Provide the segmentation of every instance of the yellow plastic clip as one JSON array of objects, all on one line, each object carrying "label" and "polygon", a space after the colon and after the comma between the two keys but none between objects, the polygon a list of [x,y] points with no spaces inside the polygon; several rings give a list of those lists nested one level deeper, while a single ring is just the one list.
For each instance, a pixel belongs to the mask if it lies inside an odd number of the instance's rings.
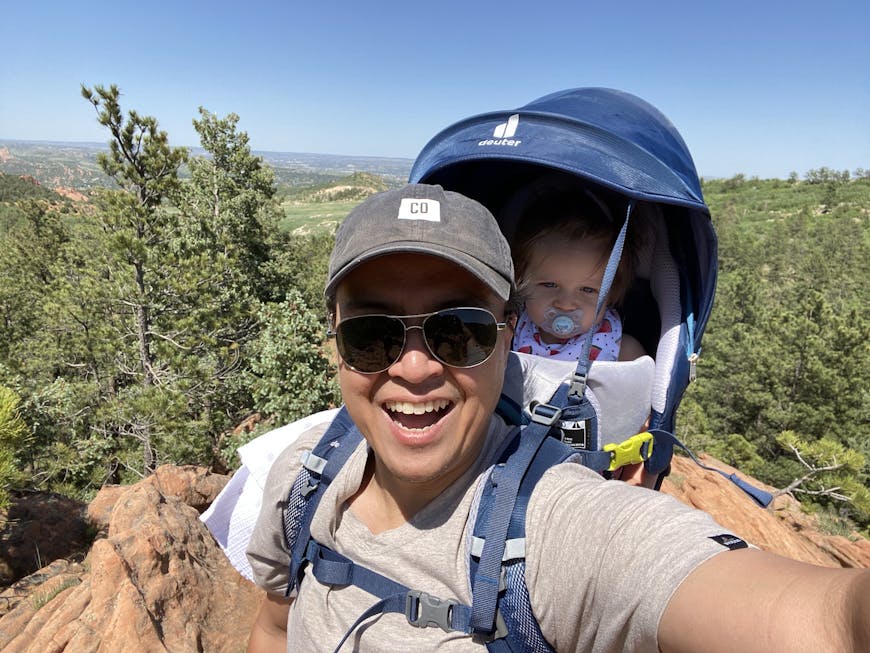
[{"label": "yellow plastic clip", "polygon": [[603,450],[611,453],[611,461],[608,471],[613,471],[623,466],[646,461],[651,457],[653,450],[654,438],[652,434],[648,432],[644,432],[633,436],[619,443],[604,445]]}]

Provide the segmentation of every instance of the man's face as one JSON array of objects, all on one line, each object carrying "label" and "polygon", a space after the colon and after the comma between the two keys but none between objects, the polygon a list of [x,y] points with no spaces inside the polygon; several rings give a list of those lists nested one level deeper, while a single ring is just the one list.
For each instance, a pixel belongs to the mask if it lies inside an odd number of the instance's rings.
[{"label": "man's face", "polygon": [[[476,460],[486,436],[489,422],[500,395],[510,343],[510,331],[499,331],[496,349],[488,360],[472,369],[450,367],[436,360],[427,349],[420,329],[411,329],[406,334],[406,346],[399,359],[385,371],[374,374],[363,374],[350,368],[339,357],[339,379],[343,398],[351,417],[375,452],[375,479],[379,484],[398,490],[411,490],[437,494],[459,477]],[[372,260],[353,270],[338,286],[336,296],[336,323],[350,317],[369,314],[414,315],[454,307],[480,307],[490,310],[498,321],[503,321],[505,302],[472,275],[454,264],[439,258],[418,254],[394,254]],[[420,324],[419,320],[408,320],[407,325]]]}]

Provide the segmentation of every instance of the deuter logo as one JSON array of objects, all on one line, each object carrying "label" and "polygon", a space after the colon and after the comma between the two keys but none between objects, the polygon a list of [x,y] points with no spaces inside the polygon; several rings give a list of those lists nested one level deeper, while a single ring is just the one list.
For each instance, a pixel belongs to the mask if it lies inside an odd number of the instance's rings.
[{"label": "deuter logo", "polygon": [[523,142],[518,139],[514,139],[519,122],[519,114],[514,114],[508,117],[506,122],[498,124],[493,131],[493,138],[481,140],[477,146],[500,146],[517,147]]},{"label": "deuter logo", "polygon": [[507,122],[497,125],[493,133],[494,138],[511,138],[515,135],[517,126],[519,122],[519,114],[513,114],[508,118]]}]

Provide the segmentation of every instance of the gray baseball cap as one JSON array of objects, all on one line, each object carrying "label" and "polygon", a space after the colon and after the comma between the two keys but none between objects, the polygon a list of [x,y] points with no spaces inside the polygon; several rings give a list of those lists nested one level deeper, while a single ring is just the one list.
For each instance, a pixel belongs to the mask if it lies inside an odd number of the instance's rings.
[{"label": "gray baseball cap", "polygon": [[492,214],[483,205],[456,192],[446,191],[440,186],[411,184],[399,189],[378,193],[368,198],[349,213],[336,232],[335,245],[330,258],[325,293],[328,298],[333,294],[339,282],[358,265],[373,258],[396,253],[420,253],[439,257],[455,263],[477,277],[503,299],[507,300],[514,283],[513,265],[508,244]]}]

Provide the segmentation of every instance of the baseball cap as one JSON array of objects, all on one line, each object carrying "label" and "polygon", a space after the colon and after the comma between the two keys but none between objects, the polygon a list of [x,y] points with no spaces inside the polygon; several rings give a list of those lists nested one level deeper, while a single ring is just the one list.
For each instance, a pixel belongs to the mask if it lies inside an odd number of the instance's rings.
[{"label": "baseball cap", "polygon": [[338,228],[329,264],[325,295],[330,296],[344,277],[363,262],[393,253],[419,253],[440,257],[456,264],[471,273],[506,301],[514,284],[514,272],[508,244],[492,214],[480,203],[455,192],[444,190],[441,186],[410,184],[400,189],[386,191],[371,196],[351,211]]}]

